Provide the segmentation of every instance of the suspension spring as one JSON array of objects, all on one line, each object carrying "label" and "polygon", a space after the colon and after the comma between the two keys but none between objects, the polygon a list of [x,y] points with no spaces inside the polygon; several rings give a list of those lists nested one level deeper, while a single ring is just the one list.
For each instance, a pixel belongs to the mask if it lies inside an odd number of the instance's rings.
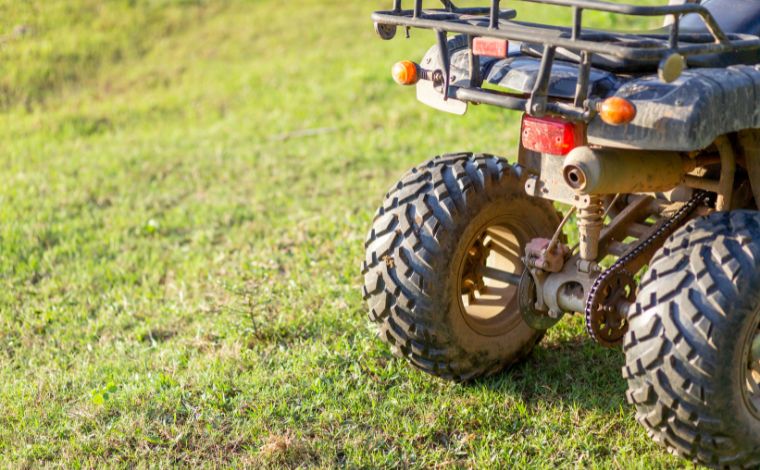
[{"label": "suspension spring", "polygon": [[591,196],[588,205],[578,209],[578,217],[577,224],[579,232],[580,240],[579,254],[581,259],[588,261],[593,261],[597,259],[600,238],[604,220],[604,214],[603,199],[598,196]]}]

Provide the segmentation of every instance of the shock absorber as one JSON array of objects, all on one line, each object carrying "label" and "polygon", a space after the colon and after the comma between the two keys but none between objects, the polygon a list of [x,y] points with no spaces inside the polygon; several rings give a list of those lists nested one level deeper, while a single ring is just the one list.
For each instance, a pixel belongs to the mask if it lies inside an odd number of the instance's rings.
[{"label": "shock absorber", "polygon": [[590,196],[588,204],[578,208],[578,216],[577,224],[579,232],[579,250],[580,258],[587,261],[595,261],[598,255],[599,242],[603,225],[603,216],[604,212],[603,201],[600,196]]}]

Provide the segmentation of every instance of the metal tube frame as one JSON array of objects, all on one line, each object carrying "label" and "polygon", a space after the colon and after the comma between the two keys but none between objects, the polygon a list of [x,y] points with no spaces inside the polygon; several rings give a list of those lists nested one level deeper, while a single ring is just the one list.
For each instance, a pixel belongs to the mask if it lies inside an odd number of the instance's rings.
[{"label": "metal tube frame", "polygon": [[[402,0],[394,0],[394,10],[374,12],[372,16],[373,21],[379,24],[432,30],[436,32],[445,70],[441,71],[445,80],[443,88],[444,98],[455,98],[466,102],[487,104],[537,115],[552,114],[578,121],[589,122],[596,112],[588,102],[588,83],[593,53],[631,60],[661,60],[673,54],[696,56],[760,49],[760,37],[746,35],[728,35],[722,30],[713,16],[704,6],[692,3],[679,5],[645,6],[611,3],[599,0],[520,0],[529,2],[568,7],[572,9],[572,28],[566,28],[513,21],[515,10],[501,10],[501,0],[491,0],[490,7],[459,8],[450,0],[440,0],[444,9],[422,9],[422,0],[414,0],[413,10],[403,9]],[[537,81],[530,98],[482,89],[482,79],[479,72],[479,58],[470,52],[470,87],[450,87],[450,72],[446,38],[447,33],[466,34],[470,43],[474,37],[491,37],[542,46],[544,51]],[[673,20],[670,32],[665,34],[605,33],[583,29],[583,10],[592,10],[632,16],[670,16]],[[548,101],[548,87],[556,48],[578,52],[580,56],[578,84],[572,104]],[[698,14],[710,33],[680,33],[680,18],[688,14]],[[630,45],[609,42],[611,38],[659,40],[663,43],[658,47]]]},{"label": "metal tube frame", "polygon": [[736,156],[731,142],[728,137],[724,135],[719,137],[716,141],[716,145],[719,151],[721,166],[721,171],[720,175],[718,196],[716,202],[716,210],[721,211],[730,210],[732,203],[733,190],[736,168]]}]

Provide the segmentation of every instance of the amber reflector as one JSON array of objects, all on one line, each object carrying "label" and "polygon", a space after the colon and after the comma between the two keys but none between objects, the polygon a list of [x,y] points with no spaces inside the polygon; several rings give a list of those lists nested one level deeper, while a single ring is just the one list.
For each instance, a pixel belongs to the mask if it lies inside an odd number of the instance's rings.
[{"label": "amber reflector", "polygon": [[629,123],[636,117],[636,108],[631,102],[623,98],[613,96],[603,101],[599,107],[599,115],[605,123],[612,125],[620,125]]},{"label": "amber reflector", "polygon": [[477,37],[473,39],[473,52],[475,55],[499,58],[506,58],[508,55],[508,42],[507,40],[492,38]]},{"label": "amber reflector", "polygon": [[417,65],[413,62],[406,60],[394,64],[392,71],[393,78],[399,85],[412,85],[416,84],[418,80]]}]

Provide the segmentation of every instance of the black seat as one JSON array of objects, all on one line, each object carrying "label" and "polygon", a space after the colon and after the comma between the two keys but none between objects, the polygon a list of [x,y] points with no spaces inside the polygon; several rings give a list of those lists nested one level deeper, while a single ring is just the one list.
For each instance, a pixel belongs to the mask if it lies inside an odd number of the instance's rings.
[{"label": "black seat", "polygon": [[[703,6],[707,8],[716,20],[723,31],[727,34],[735,34],[760,36],[760,0],[707,0],[702,2]],[[760,50],[734,52],[696,57],[690,57],[687,63],[693,67],[726,67],[731,65],[742,64],[752,65],[760,62]],[[681,31],[686,32],[701,33],[708,32],[699,14],[686,15],[681,21]]]},{"label": "black seat", "polygon": [[[740,35],[760,36],[760,0],[707,0],[702,2],[716,20],[723,31],[733,39]],[[588,39],[637,47],[666,46],[670,25],[656,30],[641,32],[639,37],[622,37],[612,32],[596,32],[584,33],[584,39]],[[740,64],[754,65],[760,63],[760,49],[757,49],[687,58],[688,65],[692,67],[724,67]],[[658,66],[658,60],[637,60],[623,59],[606,55],[594,54],[592,61],[595,67],[615,73],[640,74],[653,72]],[[681,42],[713,42],[710,34],[700,16],[696,14],[686,15],[681,21],[680,32]],[[578,54],[560,48],[556,53],[559,59],[574,62],[579,60]],[[535,45],[523,45],[523,52],[529,55],[540,56],[543,52],[543,47]],[[565,36],[569,37],[568,31]]]},{"label": "black seat", "polygon": [[[756,36],[760,36],[760,0],[707,0],[702,2],[702,6],[709,10],[725,33],[734,34],[747,34]],[[682,31],[695,32],[707,32],[703,22],[699,15],[694,14],[686,15],[682,20],[681,25]]]}]

